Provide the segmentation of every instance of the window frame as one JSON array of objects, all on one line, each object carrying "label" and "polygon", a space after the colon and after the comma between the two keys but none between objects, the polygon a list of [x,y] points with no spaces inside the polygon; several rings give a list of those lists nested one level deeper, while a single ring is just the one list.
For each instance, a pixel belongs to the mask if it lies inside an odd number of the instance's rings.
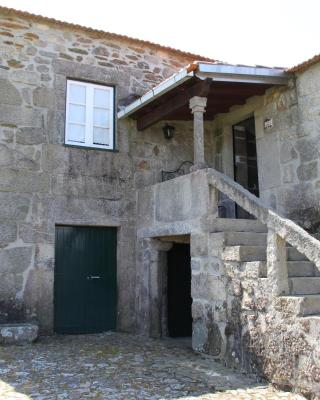
[{"label": "window frame", "polygon": [[[65,125],[64,134],[64,142],[65,146],[108,151],[116,151],[116,123],[115,112],[116,106],[115,101],[115,93],[116,89],[114,85],[99,83],[81,79],[71,78],[67,78],[66,81],[65,108],[65,117],[64,121]],[[70,99],[69,101],[70,91],[70,84],[78,84],[83,86],[90,87],[94,91],[95,87],[99,89],[105,88],[111,91],[110,106],[110,141],[109,145],[93,144],[93,123],[92,118],[94,105],[93,100],[89,105],[87,99],[85,104],[86,114],[88,109],[91,120],[89,124],[85,122],[85,141],[83,142],[72,141],[68,139],[69,111]],[[92,132],[88,132],[90,128]]]}]

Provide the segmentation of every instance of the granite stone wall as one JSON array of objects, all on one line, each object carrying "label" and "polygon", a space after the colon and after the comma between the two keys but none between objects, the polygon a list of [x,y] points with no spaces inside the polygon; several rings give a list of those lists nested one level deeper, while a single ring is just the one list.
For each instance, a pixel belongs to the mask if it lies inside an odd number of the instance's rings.
[{"label": "granite stone wall", "polygon": [[260,262],[241,262],[223,259],[224,244],[224,233],[211,233],[203,232],[191,235],[192,277],[192,296],[193,336],[192,341],[194,349],[211,355],[228,366],[264,377],[279,388],[300,393],[310,399],[319,399],[320,389],[319,347],[320,331],[319,316],[300,317],[299,297],[271,296],[273,290],[272,283],[266,276],[266,271],[262,271]]},{"label": "granite stone wall", "polygon": [[[319,147],[320,139],[319,130],[320,118],[318,110],[320,105],[320,100],[317,92],[320,73],[320,65],[316,64],[292,79],[288,87],[274,88],[269,89],[264,96],[249,98],[245,105],[232,107],[229,113],[219,115],[215,118],[213,131],[214,143],[215,167],[233,178],[232,129],[232,125],[237,123],[254,115],[255,121],[260,197],[270,206],[282,214],[294,220],[312,233],[318,232],[320,221],[319,194]],[[272,128],[264,129],[264,122],[267,118],[271,118],[273,122]]]},{"label": "granite stone wall", "polygon": [[68,147],[64,144],[65,96],[67,78],[84,79],[89,81],[115,85],[118,106],[123,105],[149,89],[193,60],[186,57],[139,43],[116,39],[110,35],[93,34],[80,29],[71,29],[44,23],[34,20],[2,15],[0,19],[0,263],[0,322],[39,321],[41,333],[51,333],[53,328],[53,293],[55,226],[59,224],[106,226],[118,226],[118,330],[135,331],[135,263],[136,189],[159,181],[162,169],[176,169],[181,161],[192,160],[192,135],[191,124],[176,123],[176,136],[170,143],[162,137],[161,123],[143,132],[136,132],[135,121],[120,121],[116,130],[117,152]]}]

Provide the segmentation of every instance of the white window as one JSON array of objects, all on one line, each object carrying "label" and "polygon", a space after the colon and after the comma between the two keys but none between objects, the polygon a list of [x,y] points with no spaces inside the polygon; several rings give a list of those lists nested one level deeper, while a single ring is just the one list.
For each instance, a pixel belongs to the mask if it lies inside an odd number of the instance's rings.
[{"label": "white window", "polygon": [[112,87],[71,80],[67,80],[66,118],[65,143],[71,145],[108,149],[114,149],[114,88]]}]

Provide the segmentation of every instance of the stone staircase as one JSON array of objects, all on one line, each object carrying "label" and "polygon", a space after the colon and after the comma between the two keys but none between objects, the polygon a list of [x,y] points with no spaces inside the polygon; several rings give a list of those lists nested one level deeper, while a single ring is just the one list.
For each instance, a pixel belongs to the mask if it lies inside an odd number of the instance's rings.
[{"label": "stone staircase", "polygon": [[[213,231],[216,236],[223,240],[223,245],[222,260],[226,262],[236,262],[241,264],[241,270],[256,269],[256,276],[263,281],[267,279],[267,230],[266,226],[258,221],[252,220],[221,219],[216,221]],[[287,254],[287,261],[289,292],[285,297],[295,303],[295,307],[299,316],[307,316],[320,314],[320,272],[316,266],[297,250],[288,244],[286,248]]]},{"label": "stone staircase", "polygon": [[[210,249],[214,267],[212,276],[208,275],[207,280],[213,290],[208,293],[215,299],[214,314],[216,325],[221,320],[221,330],[224,334],[226,352],[223,357],[233,365],[239,362],[247,371],[257,371],[275,384],[295,389],[304,393],[310,398],[320,398],[320,263],[320,241],[311,235],[293,221],[281,215],[267,206],[262,199],[256,197],[224,174],[212,169],[207,169],[207,177],[210,190],[210,204],[216,205],[212,212],[214,219],[208,221],[211,245]],[[257,219],[255,220],[230,220],[217,218],[220,192]],[[222,287],[226,287],[226,294],[223,293]],[[227,310],[225,315],[220,310]]]}]

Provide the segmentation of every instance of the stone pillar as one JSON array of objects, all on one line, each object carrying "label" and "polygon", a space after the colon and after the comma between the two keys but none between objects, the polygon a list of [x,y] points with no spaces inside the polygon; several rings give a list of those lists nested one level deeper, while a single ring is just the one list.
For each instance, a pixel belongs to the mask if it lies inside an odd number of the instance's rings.
[{"label": "stone pillar", "polygon": [[267,238],[267,276],[269,280],[271,292],[275,296],[288,295],[289,293],[288,275],[287,264],[286,244],[285,240],[278,236],[276,232],[275,232],[269,228]]},{"label": "stone pillar", "polygon": [[136,320],[137,324],[137,333],[143,335],[157,338],[162,336],[166,327],[163,323],[164,306],[166,307],[165,299],[163,295],[165,282],[164,280],[165,276],[164,271],[166,267],[166,253],[172,247],[172,243],[166,242],[151,238],[145,238],[138,242],[139,247],[138,264],[139,268],[137,276],[137,280],[139,284],[137,290],[136,308],[137,312]]},{"label": "stone pillar", "polygon": [[195,171],[201,169],[206,168],[204,153],[204,127],[203,116],[207,102],[207,98],[195,96],[190,99],[189,105],[192,113],[194,117],[194,165],[190,170]]}]

